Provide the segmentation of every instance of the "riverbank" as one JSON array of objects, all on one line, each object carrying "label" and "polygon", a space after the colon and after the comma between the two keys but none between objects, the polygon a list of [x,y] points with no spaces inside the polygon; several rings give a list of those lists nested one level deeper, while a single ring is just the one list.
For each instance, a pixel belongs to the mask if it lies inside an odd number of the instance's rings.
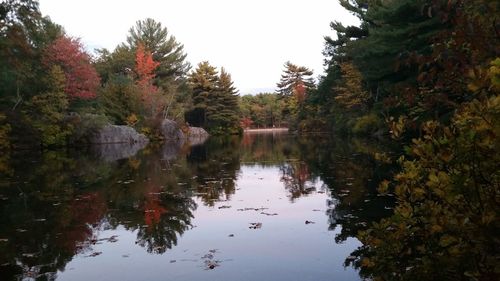
[{"label": "riverbank", "polygon": [[256,133],[275,132],[287,132],[290,130],[287,128],[260,128],[258,129],[246,129],[245,128],[244,133]]}]

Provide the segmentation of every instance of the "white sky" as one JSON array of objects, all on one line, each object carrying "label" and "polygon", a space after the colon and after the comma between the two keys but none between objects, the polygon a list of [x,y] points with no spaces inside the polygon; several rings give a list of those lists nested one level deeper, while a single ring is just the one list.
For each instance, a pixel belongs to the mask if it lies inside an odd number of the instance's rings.
[{"label": "white sky", "polygon": [[283,69],[283,64],[287,61],[313,69],[315,78],[323,72],[323,58],[322,53],[325,35],[334,35],[329,26],[330,21],[340,21],[347,24],[356,24],[357,20],[340,6],[336,0],[255,0],[249,1],[227,0],[139,0],[40,0],[40,8],[43,14],[50,16],[53,21],[63,26],[69,35],[81,38],[87,49],[104,47],[112,50],[120,43],[125,41],[129,29],[136,21],[150,17],[162,23],[177,40],[184,46],[188,61],[195,67],[199,62],[206,60],[216,67],[224,66],[231,75],[236,86],[240,90],[240,94],[255,93],[262,91],[273,91]]}]

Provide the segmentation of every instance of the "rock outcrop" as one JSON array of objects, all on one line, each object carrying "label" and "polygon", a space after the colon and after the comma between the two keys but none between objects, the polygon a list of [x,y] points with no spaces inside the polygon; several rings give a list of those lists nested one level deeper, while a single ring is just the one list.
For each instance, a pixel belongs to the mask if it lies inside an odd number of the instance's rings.
[{"label": "rock outcrop", "polygon": [[93,144],[106,144],[129,143],[127,144],[142,143],[147,144],[150,140],[143,134],[138,133],[134,128],[127,126],[110,125],[106,125],[100,129],[95,133],[91,136],[90,141]]},{"label": "rock outcrop", "polygon": [[187,139],[190,145],[198,145],[202,144],[208,139],[209,135],[207,131],[200,127],[189,127],[189,129],[187,133]]},{"label": "rock outcrop", "polygon": [[184,134],[177,123],[172,120],[166,119],[161,122],[160,127],[159,129],[161,134],[165,140],[185,140],[185,137],[186,138]]},{"label": "rock outcrop", "polygon": [[172,120],[166,119],[161,122],[160,128],[160,132],[166,141],[177,141],[180,143],[188,142],[192,145],[197,145],[203,143],[209,136],[207,131],[200,127],[188,127],[187,132],[183,132],[178,124]]}]

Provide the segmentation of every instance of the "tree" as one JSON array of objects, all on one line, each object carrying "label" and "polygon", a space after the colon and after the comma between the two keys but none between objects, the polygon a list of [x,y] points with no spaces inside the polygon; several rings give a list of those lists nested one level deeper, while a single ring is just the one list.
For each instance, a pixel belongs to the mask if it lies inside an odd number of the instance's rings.
[{"label": "tree", "polygon": [[40,58],[40,54],[46,44],[52,41],[58,36],[62,34],[62,27],[51,22],[49,18],[42,18],[38,5],[38,1],[28,0],[8,0],[0,2],[0,87],[2,91],[0,98],[0,108],[7,108],[15,110],[26,100],[44,89],[44,85],[40,82],[47,71],[41,68]]},{"label": "tree", "polygon": [[100,85],[100,79],[95,69],[91,64],[89,55],[84,50],[83,46],[79,40],[65,36],[61,36],[47,47],[43,55],[43,63],[47,69],[51,69],[54,66],[59,66],[64,73],[66,82],[64,92],[68,95],[69,99],[73,101],[77,99],[87,100],[96,98],[97,89]]},{"label": "tree", "polygon": [[276,126],[280,127],[284,121],[282,117],[282,112],[285,105],[284,101],[278,97],[277,93],[260,93],[256,95],[245,95],[240,98],[239,101],[241,120],[247,120],[241,124],[245,124],[244,128],[252,125],[256,127],[271,127]]},{"label": "tree", "polygon": [[340,67],[342,72],[342,81],[339,85],[334,88],[336,102],[345,108],[349,110],[358,109],[366,110],[368,105],[368,101],[370,97],[369,93],[364,89],[363,84],[363,80],[361,74],[357,68],[351,63],[345,62],[346,63],[341,63]]},{"label": "tree", "polygon": [[236,89],[233,85],[230,74],[226,72],[223,67],[219,75],[218,70],[206,61],[198,64],[197,68],[189,75],[189,84],[192,90],[192,97],[193,107],[190,111],[186,113],[186,120],[193,125],[202,126],[206,128],[213,134],[228,134],[239,133],[238,116],[239,109]]},{"label": "tree", "polygon": [[167,28],[163,27],[160,23],[150,18],[136,22],[135,26],[129,29],[129,34],[127,37],[127,47],[132,50],[134,50],[141,44],[153,54],[153,59],[159,63],[159,65],[155,72],[157,78],[156,83],[161,86],[165,82],[169,82],[184,77],[190,69],[190,64],[185,61],[186,56],[183,45],[176,41],[175,37],[169,34]]},{"label": "tree", "polygon": [[190,86],[192,90],[192,98],[193,108],[186,115],[186,120],[193,125],[198,126],[208,127],[208,117],[215,113],[217,109],[213,101],[217,100],[217,93],[218,73],[216,68],[212,66],[206,61],[205,61],[198,64],[197,68],[192,72],[190,74],[188,80]]},{"label": "tree", "polygon": [[[398,204],[392,216],[372,225],[368,230],[361,232],[358,236],[364,245],[357,252],[360,256],[356,264],[361,267],[363,274],[383,280],[497,280],[500,275],[498,267],[498,249],[500,244],[495,234],[500,230],[498,192],[500,177],[498,166],[500,160],[496,136],[500,134],[498,123],[500,116],[500,97],[495,96],[488,99],[467,103],[454,117],[451,126],[444,126],[434,121],[427,122],[424,127],[425,135],[419,139],[415,139],[409,149],[411,158],[400,158],[402,171],[396,175],[393,182]],[[388,182],[384,182],[379,190],[383,193],[387,192]]]},{"label": "tree", "polygon": [[220,73],[217,83],[218,96],[219,98],[218,105],[219,109],[211,118],[213,122],[218,124],[219,127],[223,128],[228,131],[232,131],[236,134],[238,127],[239,114],[238,99],[238,94],[236,89],[233,84],[230,74],[222,67]]},{"label": "tree", "polygon": [[60,146],[65,144],[67,138],[71,133],[72,128],[63,121],[68,109],[69,100],[64,91],[67,84],[64,72],[59,65],[53,65],[49,73],[47,84],[49,85],[48,92],[37,95],[30,100],[29,107],[30,110],[28,118],[33,126],[39,133],[42,146]]},{"label": "tree", "polygon": [[136,82],[141,92],[141,96],[146,108],[149,112],[148,116],[154,118],[156,116],[163,106],[163,102],[161,100],[160,93],[158,87],[153,85],[153,80],[155,77],[154,71],[159,65],[159,63],[153,60],[151,52],[146,50],[142,44],[139,44],[136,51],[136,65],[135,70],[138,76]]},{"label": "tree", "polygon": [[116,123],[122,125],[127,124],[127,118],[134,116],[140,115],[143,109],[143,104],[141,95],[141,91],[131,78],[121,75],[115,75],[110,77],[102,89],[99,95],[99,103],[102,107],[106,115],[112,119]]},{"label": "tree", "polygon": [[279,83],[277,83],[277,92],[284,97],[288,97],[296,95],[302,93],[303,89],[307,90],[314,87],[314,82],[311,76],[313,72],[307,68],[302,66],[298,66],[288,61],[285,64],[285,69],[282,75]]}]

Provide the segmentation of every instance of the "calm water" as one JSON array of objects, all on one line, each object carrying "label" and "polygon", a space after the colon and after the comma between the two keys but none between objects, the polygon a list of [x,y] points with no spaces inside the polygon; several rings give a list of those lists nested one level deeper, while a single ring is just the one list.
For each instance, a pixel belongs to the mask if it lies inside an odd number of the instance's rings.
[{"label": "calm water", "polygon": [[96,148],[85,153],[57,152],[12,154],[0,167],[0,280],[265,280],[361,280],[355,268],[344,266],[344,261],[361,243],[353,236],[371,221],[389,212],[390,203],[375,194],[375,188],[385,171],[385,167],[377,167],[370,156],[379,149],[373,144],[356,140],[347,141],[325,136],[295,137],[285,134],[253,134],[233,139],[211,139],[205,144],[191,147],[184,145],[170,145],[162,147],[148,147],[133,155],[138,148],[109,146]]}]

